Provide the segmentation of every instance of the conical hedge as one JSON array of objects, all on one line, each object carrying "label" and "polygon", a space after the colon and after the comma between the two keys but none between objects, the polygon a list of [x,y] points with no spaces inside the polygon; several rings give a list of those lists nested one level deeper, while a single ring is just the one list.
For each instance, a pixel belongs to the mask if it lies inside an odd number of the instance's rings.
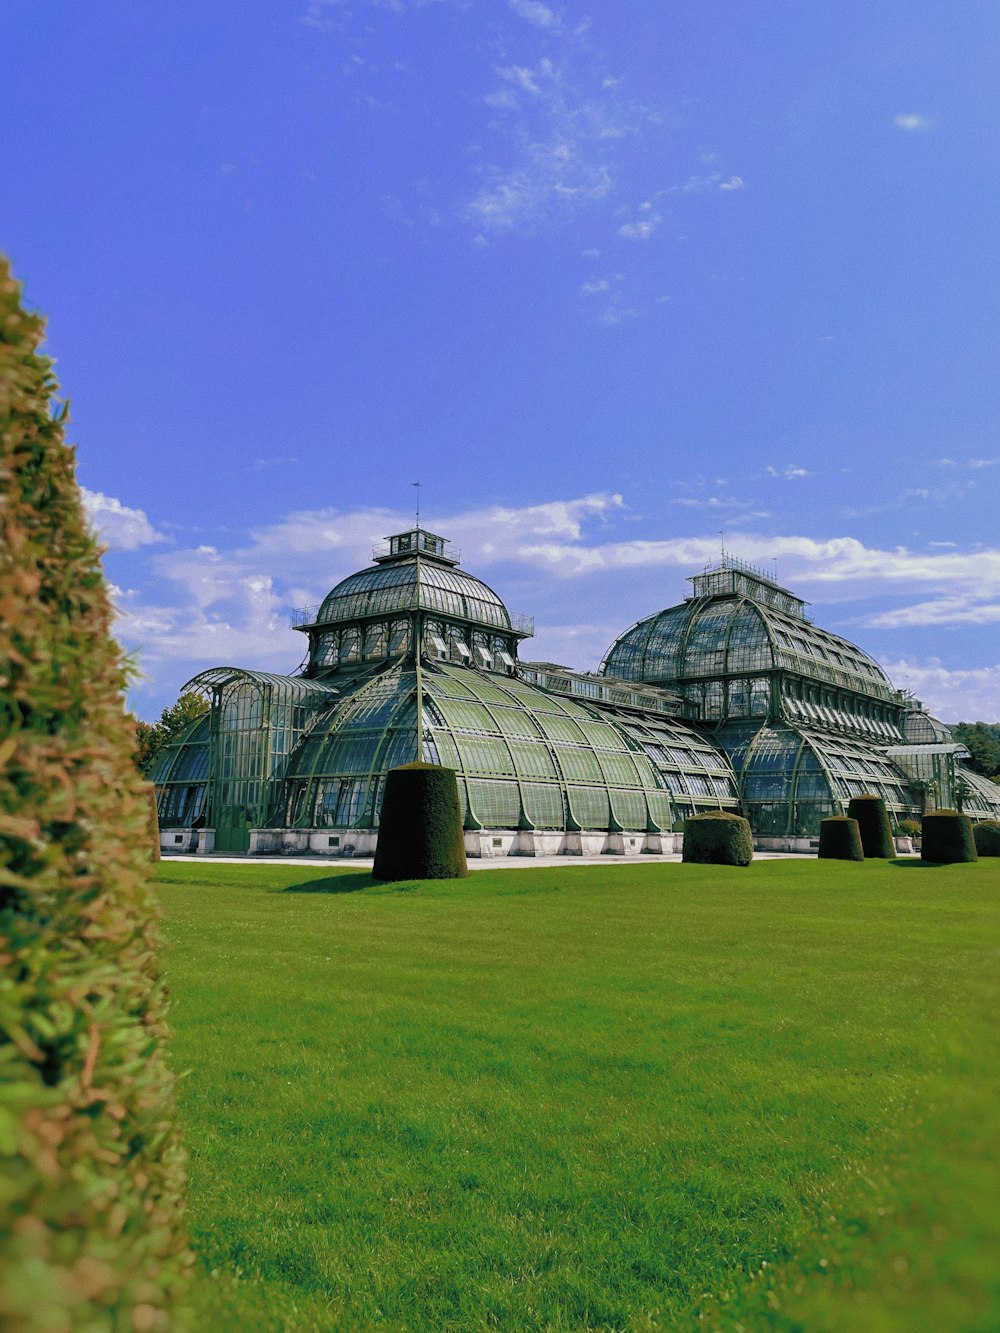
[{"label": "conical hedge", "polygon": [[864,855],[858,821],[847,816],[833,816],[821,819],[818,850],[817,856],[822,859],[834,859],[860,861],[864,860]]},{"label": "conical hedge", "polygon": [[48,360],[37,355],[45,327],[38,316],[25,312],[8,264],[0,259],[0,1056],[0,1327],[43,1330],[172,1328],[188,1265],[181,1211],[185,1169],[173,1119],[173,1080],[163,1057],[165,997],[157,962],[157,905],[151,886],[148,794],[131,761],[135,738],[123,707],[124,661],[110,634],[110,610],[97,547],[83,516],[72,454],[63,441],[64,414],[51,410],[57,386]]},{"label": "conical hedge", "polygon": [[372,876],[383,882],[417,879],[466,877],[468,872],[456,775],[453,769],[418,761],[392,769],[387,775],[381,809],[378,838]]},{"label": "conical hedge", "polygon": [[892,835],[890,823],[884,799],[876,794],[863,794],[850,799],[848,809],[848,817],[857,820],[859,828],[864,857],[891,859],[895,856],[895,846]]},{"label": "conical hedge", "polygon": [[968,816],[955,810],[939,809],[924,816],[922,826],[921,860],[937,864],[950,864],[972,862],[978,859],[976,844],[971,821]]},{"label": "conical hedge", "polygon": [[683,862],[743,866],[749,865],[753,857],[753,839],[749,822],[741,816],[721,809],[693,816],[684,822],[682,857]]}]

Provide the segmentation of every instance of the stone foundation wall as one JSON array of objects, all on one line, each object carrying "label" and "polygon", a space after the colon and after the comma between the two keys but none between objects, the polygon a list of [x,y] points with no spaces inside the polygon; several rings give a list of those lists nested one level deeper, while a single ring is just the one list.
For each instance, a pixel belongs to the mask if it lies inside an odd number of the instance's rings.
[{"label": "stone foundation wall", "polygon": [[[466,832],[464,836],[467,857],[477,859],[502,857],[593,856],[632,856],[669,854],[681,851],[681,834],[629,832],[619,833],[589,832],[482,830]],[[377,830],[254,829],[250,834],[249,856],[318,855],[338,859],[374,856],[377,840]],[[190,850],[212,850],[198,847]]]}]

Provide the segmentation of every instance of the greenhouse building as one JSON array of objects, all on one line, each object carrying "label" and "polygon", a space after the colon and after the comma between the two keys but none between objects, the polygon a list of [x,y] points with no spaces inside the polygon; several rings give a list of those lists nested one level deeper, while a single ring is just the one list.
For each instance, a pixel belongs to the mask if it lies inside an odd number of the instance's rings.
[{"label": "greenhouse building", "polygon": [[640,621],[615,640],[596,674],[520,659],[520,645],[533,634],[533,622],[512,615],[495,592],[465,570],[445,539],[418,527],[390,537],[367,568],[341,581],[319,606],[296,614],[295,625],[309,640],[302,670],[287,676],[227,666],[204,670],[184,687],[202,693],[211,706],[158,760],[155,771],[163,850],[276,854],[306,851],[345,856],[373,853],[386,773],[418,757],[456,770],[469,856],[671,852],[686,816],[718,807],[746,814],[760,846],[808,850],[825,815],[843,812],[852,794],[878,792],[896,820],[935,806],[959,804],[974,818],[1000,817],[1000,788],[962,767],[967,752],[859,648],[811,625],[803,602],[761,572],[728,556],[691,580],[694,590],[682,603]]}]

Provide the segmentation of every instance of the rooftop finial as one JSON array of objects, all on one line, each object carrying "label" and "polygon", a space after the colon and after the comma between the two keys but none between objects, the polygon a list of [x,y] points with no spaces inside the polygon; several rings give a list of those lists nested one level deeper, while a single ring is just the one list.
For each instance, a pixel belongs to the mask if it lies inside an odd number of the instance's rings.
[{"label": "rooftop finial", "polygon": [[417,481],[411,484],[411,485],[416,488],[417,493],[416,500],[416,509],[415,513],[416,523],[415,525],[418,530],[420,527],[420,491],[421,483]]},{"label": "rooftop finial", "polygon": [[721,554],[721,557],[724,562],[725,559],[724,530],[719,530]]}]

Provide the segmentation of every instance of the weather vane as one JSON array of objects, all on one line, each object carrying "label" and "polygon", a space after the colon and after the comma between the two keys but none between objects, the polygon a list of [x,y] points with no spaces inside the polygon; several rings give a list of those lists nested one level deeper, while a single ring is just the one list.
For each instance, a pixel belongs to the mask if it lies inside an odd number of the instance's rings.
[{"label": "weather vane", "polygon": [[416,488],[417,493],[416,502],[416,526],[419,530],[420,524],[420,491],[421,483],[417,481],[411,484],[411,485]]}]

